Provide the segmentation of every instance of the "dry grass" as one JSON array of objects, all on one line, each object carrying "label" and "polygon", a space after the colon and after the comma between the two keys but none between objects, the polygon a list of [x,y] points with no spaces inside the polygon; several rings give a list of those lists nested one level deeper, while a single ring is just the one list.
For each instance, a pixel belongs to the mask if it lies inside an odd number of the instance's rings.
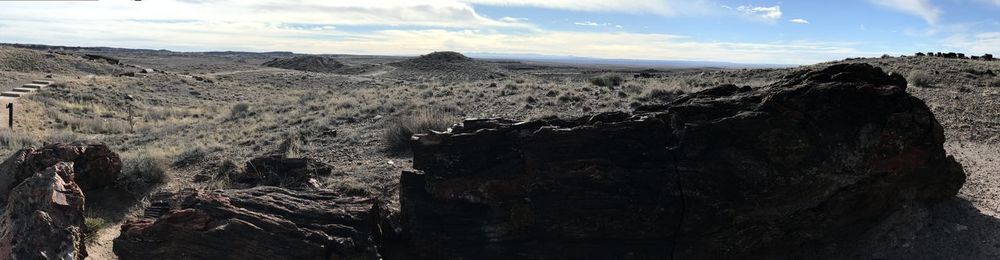
[{"label": "dry grass", "polygon": [[907,82],[908,80],[909,85],[916,87],[924,88],[933,87],[932,77],[925,71],[920,70],[916,70],[911,72],[907,77]]},{"label": "dry grass", "polygon": [[441,111],[431,110],[424,110],[416,113],[410,116],[401,117],[388,122],[383,133],[383,140],[386,146],[386,151],[392,154],[402,154],[410,150],[409,142],[413,134],[426,133],[430,131],[446,131],[454,123],[451,118]]}]

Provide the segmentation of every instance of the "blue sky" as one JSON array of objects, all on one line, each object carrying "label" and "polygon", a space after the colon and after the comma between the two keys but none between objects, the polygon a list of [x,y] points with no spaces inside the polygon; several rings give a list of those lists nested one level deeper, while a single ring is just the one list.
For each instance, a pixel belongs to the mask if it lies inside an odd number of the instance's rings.
[{"label": "blue sky", "polygon": [[765,63],[806,64],[849,57],[909,54],[919,51],[954,51],[975,54],[1000,52],[1000,0],[861,0],[815,1],[645,0],[620,1],[610,0],[442,0],[420,1],[407,0],[327,1],[229,0],[153,0],[138,2],[123,0],[103,0],[96,2],[0,2],[0,42],[85,46],[102,46],[199,51],[215,50],[264,51],[284,50],[305,53],[327,53],[413,55],[442,50],[480,53],[545,55],[629,59],[723,61],[747,63]]}]

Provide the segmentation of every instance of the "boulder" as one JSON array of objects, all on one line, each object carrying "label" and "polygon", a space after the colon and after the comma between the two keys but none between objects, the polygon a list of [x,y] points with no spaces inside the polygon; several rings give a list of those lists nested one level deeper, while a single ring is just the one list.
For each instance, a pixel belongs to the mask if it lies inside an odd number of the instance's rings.
[{"label": "boulder", "polygon": [[432,259],[766,259],[796,254],[809,255],[811,248],[833,246],[857,236],[903,205],[922,205],[954,197],[966,178],[960,165],[945,153],[943,129],[924,102],[906,93],[906,80],[866,64],[846,64],[792,73],[776,83],[759,89],[729,85],[682,96],[668,104],[639,107],[634,113],[607,113],[567,120],[553,119],[525,122],[502,120],[466,120],[448,132],[417,135],[412,142],[414,171],[402,173],[400,193],[402,225],[409,248],[418,255]]},{"label": "boulder", "polygon": [[82,189],[74,183],[74,168],[72,162],[59,162],[38,171],[23,180],[9,192],[8,203],[4,206],[0,226],[0,259],[49,259],[82,260],[87,256],[83,229],[84,225],[84,197]]},{"label": "boulder", "polygon": [[237,173],[230,177],[235,183],[253,186],[263,185],[293,188],[299,188],[312,186],[312,180],[317,177],[330,175],[334,167],[310,158],[288,158],[278,155],[262,157],[254,158],[247,162],[243,173]]},{"label": "boulder", "polygon": [[106,144],[77,142],[78,143],[59,143],[47,145],[41,148],[26,148],[19,151],[0,164],[0,204],[5,202],[10,191],[25,179],[39,172],[60,162],[71,163],[75,174],[75,182],[82,190],[86,191],[103,187],[113,184],[120,174],[122,166],[121,159]]},{"label": "boulder", "polygon": [[120,259],[262,259],[276,260],[285,259],[380,259],[376,247],[383,238],[383,231],[395,230],[388,221],[389,211],[385,204],[373,199],[347,196],[322,191],[310,192],[299,192],[276,187],[257,187],[252,189],[207,191],[183,190],[177,193],[157,194],[144,216],[128,220],[123,224],[120,236],[115,239],[113,250]]}]

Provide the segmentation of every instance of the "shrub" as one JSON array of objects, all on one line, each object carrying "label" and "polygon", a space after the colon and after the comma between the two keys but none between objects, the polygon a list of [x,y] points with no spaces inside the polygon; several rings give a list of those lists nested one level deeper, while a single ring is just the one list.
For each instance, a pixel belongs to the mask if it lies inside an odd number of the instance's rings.
[{"label": "shrub", "polygon": [[619,75],[605,75],[589,79],[591,83],[595,85],[605,87],[620,86],[624,82],[624,78]]},{"label": "shrub", "polygon": [[924,88],[928,87],[932,87],[932,78],[927,72],[919,70],[911,72],[907,78],[908,81],[911,86]]},{"label": "shrub", "polygon": [[441,131],[445,131],[452,125],[450,117],[440,110],[432,111],[420,111],[408,117],[404,117],[389,121],[384,131],[383,136],[387,151],[392,154],[400,154],[409,151],[409,141],[414,134],[423,133],[427,133],[431,130]]},{"label": "shrub", "polygon": [[85,240],[90,241],[95,241],[97,232],[105,226],[106,222],[103,218],[97,218],[85,217],[84,222],[84,226],[83,228]]},{"label": "shrub", "polygon": [[123,166],[121,175],[116,183],[123,189],[137,195],[141,195],[153,188],[169,181],[169,176],[166,170],[166,160],[161,156],[154,156],[147,153],[143,153],[137,156],[123,156]]},{"label": "shrub", "polygon": [[236,119],[245,117],[249,115],[250,113],[249,108],[250,108],[249,104],[244,102],[241,102],[236,104],[231,108],[230,115],[230,119]]}]

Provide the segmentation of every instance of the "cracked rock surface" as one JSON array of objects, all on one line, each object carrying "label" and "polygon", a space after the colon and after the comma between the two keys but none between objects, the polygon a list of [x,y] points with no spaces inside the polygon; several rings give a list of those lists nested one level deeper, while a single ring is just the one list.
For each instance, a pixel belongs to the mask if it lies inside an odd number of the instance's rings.
[{"label": "cracked rock surface", "polygon": [[411,251],[431,259],[703,259],[770,258],[793,255],[808,255],[816,248],[824,248],[825,254],[837,254],[836,246],[870,230],[899,209],[911,209],[954,197],[966,180],[961,165],[945,153],[943,129],[924,102],[906,93],[906,80],[866,64],[846,64],[792,73],[770,86],[758,89],[723,86],[680,97],[668,104],[642,107],[631,113],[607,113],[567,120],[553,119],[519,123],[498,119],[465,121],[446,133],[421,135],[413,142],[415,172],[405,172],[401,178],[400,198],[403,226]]}]

